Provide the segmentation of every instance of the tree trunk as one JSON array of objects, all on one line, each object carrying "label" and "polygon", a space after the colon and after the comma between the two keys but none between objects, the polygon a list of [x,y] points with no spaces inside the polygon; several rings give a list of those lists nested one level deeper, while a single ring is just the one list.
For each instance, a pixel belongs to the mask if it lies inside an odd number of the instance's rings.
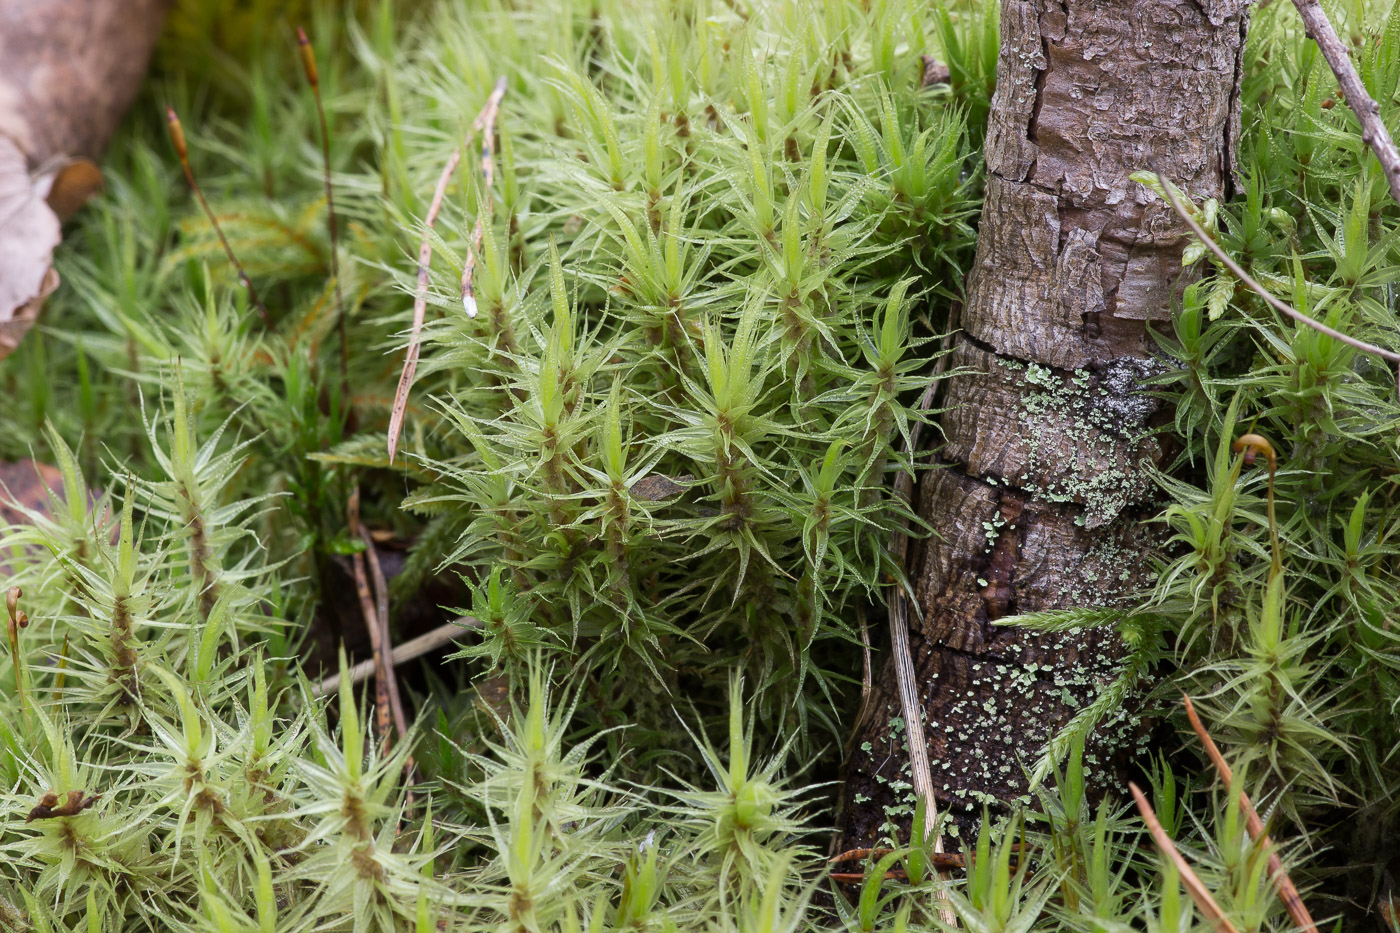
[{"label": "tree trunk", "polygon": [[[967,373],[947,379],[940,426],[943,441],[919,487],[917,509],[937,533],[911,550],[908,569],[918,603],[909,631],[937,803],[966,826],[979,818],[983,802],[1002,806],[1026,794],[1026,777],[1054,733],[1115,676],[1125,650],[1111,632],[1038,634],[991,625],[995,619],[1024,612],[1106,605],[1150,581],[1152,547],[1143,524],[1154,494],[1146,469],[1164,456],[1153,426],[1166,418],[1138,388],[1155,367],[1153,330],[1167,321],[1182,284],[1185,228],[1168,207],[1127,176],[1156,166],[1196,198],[1228,194],[1239,124],[1238,91],[1249,5],[1243,0],[1003,0],[1001,50],[986,146],[988,177],[978,245],[953,363]],[[892,662],[886,662],[874,686],[848,762],[844,823],[846,845],[869,844],[892,824],[906,827],[912,810],[908,752]],[[1112,746],[1136,739],[1125,718],[1095,729],[1100,765]]]}]

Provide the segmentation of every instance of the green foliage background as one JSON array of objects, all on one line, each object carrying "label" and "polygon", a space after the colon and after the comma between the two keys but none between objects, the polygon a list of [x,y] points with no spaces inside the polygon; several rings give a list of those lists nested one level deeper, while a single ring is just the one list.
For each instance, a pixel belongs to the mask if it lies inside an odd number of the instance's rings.
[{"label": "green foliage background", "polygon": [[[862,618],[878,621],[889,533],[910,516],[887,492],[940,350],[976,233],[983,133],[996,57],[996,11],[981,3],[585,4],[182,4],[174,14],[150,88],[107,160],[108,190],[66,233],[60,291],[23,351],[0,364],[0,454],[61,465],[62,502],[3,533],[3,560],[31,621],[1,669],[0,922],[22,930],[937,929],[925,840],[902,831],[850,904],[821,880],[835,769],[859,693]],[[1192,692],[1253,799],[1265,802],[1316,915],[1360,923],[1389,885],[1397,822],[1396,425],[1395,381],[1383,366],[1274,314],[1201,259],[1204,275],[1176,315],[1157,389],[1175,403],[1182,454],[1161,480],[1174,539],[1156,588],[1124,611],[1021,620],[1036,625],[1118,624],[1138,648],[1136,664],[1043,760],[1039,810],[989,828],[951,903],[969,930],[1191,930],[1193,911],[1117,793],[1094,805],[1086,794],[1076,741],[1127,691],[1175,724],[1178,692]],[[1240,195],[1215,216],[1218,239],[1268,286],[1336,327],[1395,346],[1396,207],[1328,73],[1285,4],[1268,4],[1251,24]],[[449,669],[417,677],[414,787],[402,778],[410,743],[380,750],[363,697],[345,685],[328,706],[298,669],[335,558],[356,547],[343,510],[358,483],[369,523],[415,541],[394,589],[396,612],[435,574],[462,580],[462,608],[481,620]],[[1168,743],[1149,773],[1158,812],[1240,929],[1290,929],[1234,807],[1193,747]],[[436,226],[426,345],[399,460],[385,459],[385,426],[411,312],[417,244],[437,176],[501,74],[507,77],[492,211],[486,212],[476,144],[468,146]],[[315,107],[297,72],[293,17],[303,14],[317,48],[330,130],[350,368],[341,380]],[[1400,14],[1362,4],[1335,11],[1388,118],[1400,87]],[[197,175],[274,320],[268,329],[252,314],[163,137],[158,103],[182,113]],[[1281,459],[1274,487],[1283,571],[1272,574],[1266,473],[1229,450],[1245,428],[1269,436]],[[470,227],[486,213],[475,317],[464,316],[458,287]],[[45,792],[101,794],[81,815],[23,821]],[[515,710],[478,703],[471,680],[506,684]],[[920,89],[923,53],[949,64],[949,84]],[[1012,870],[1012,842],[1024,835],[1037,854]],[[908,881],[880,883],[898,862]]]}]

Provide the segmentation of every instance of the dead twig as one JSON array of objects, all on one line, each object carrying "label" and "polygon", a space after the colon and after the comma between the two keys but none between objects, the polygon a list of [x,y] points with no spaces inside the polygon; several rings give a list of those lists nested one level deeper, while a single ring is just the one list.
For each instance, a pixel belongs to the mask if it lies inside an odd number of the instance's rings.
[{"label": "dead twig", "polygon": [[[387,654],[376,604],[368,583],[364,554],[355,552],[351,559],[356,589],[365,623],[370,639],[376,673],[375,693],[376,697],[375,723],[382,753],[387,754],[391,746],[392,719]],[[360,529],[359,516],[359,488],[355,485],[350,494],[347,511],[351,534],[358,535]]]},{"label": "dead twig", "polygon": [[483,182],[483,199],[468,246],[468,250],[461,278],[461,297],[464,310],[469,318],[474,318],[478,311],[474,287],[474,272],[484,235],[484,225],[493,210],[495,124],[500,102],[504,95],[507,86],[506,77],[500,77],[484,108],[472,126],[482,134],[481,167]]},{"label": "dead twig", "polygon": [[1348,105],[1356,115],[1361,126],[1361,138],[1376,155],[1387,180],[1393,198],[1400,204],[1400,152],[1382,120],[1379,105],[1368,93],[1349,56],[1347,47],[1339,37],[1318,0],[1294,0],[1307,35],[1314,40],[1335,76]]},{"label": "dead twig", "polygon": [[1300,312],[1268,291],[1227,254],[1187,211],[1176,194],[1174,187],[1161,171],[1156,170],[1157,179],[1168,200],[1176,212],[1208,250],[1233,274],[1281,314],[1357,349],[1393,363],[1400,363],[1400,354],[1357,339],[1334,329]]},{"label": "dead twig", "polygon": [[[858,848],[845,851],[829,858],[827,863],[832,864],[869,858],[877,859],[889,854],[894,849],[886,848]],[[932,856],[929,861],[936,869],[965,868],[965,860],[961,854],[953,853],[937,853]]]},{"label": "dead twig", "polygon": [[[1239,795],[1239,807],[1245,818],[1246,826],[1251,838],[1261,845],[1268,853],[1268,869],[1275,882],[1279,896],[1294,923],[1302,933],[1317,933],[1317,927],[1294,884],[1283,867],[1274,845],[1264,830],[1262,822],[1247,794],[1241,791]],[[1182,695],[1188,719],[1225,785],[1229,789],[1233,780],[1232,772],[1211,736],[1202,723],[1189,696]]]},{"label": "dead twig", "polygon": [[417,282],[410,335],[404,364],[392,406],[388,434],[388,455],[391,464],[394,460],[406,410],[409,392],[413,382],[420,350],[420,338],[425,316],[430,264],[432,250],[431,231],[436,221],[448,184],[460,161],[462,148],[457,147],[452,152],[439,177],[425,220],[425,232],[421,241],[418,255]]},{"label": "dead twig", "polygon": [[367,547],[365,552],[376,599],[375,605],[376,619],[379,629],[379,645],[381,650],[375,659],[377,677],[382,674],[387,683],[388,700],[396,729],[401,737],[406,736],[408,731],[407,719],[401,702],[397,677],[391,660],[393,644],[389,626],[389,600],[387,583],[373,539],[361,522],[358,527],[358,534]]},{"label": "dead twig", "polygon": [[1237,929],[1223,912],[1211,894],[1175,846],[1172,840],[1160,823],[1152,807],[1136,784],[1130,782],[1129,787],[1142,817],[1159,849],[1174,863],[1189,894],[1199,910],[1213,925],[1218,933],[1238,933]]},{"label": "dead twig", "polygon": [[[421,333],[425,319],[432,247],[431,235],[451,178],[460,162],[463,146],[459,145],[453,150],[438,179],[425,221],[425,230],[418,253],[417,281],[410,335],[403,367],[391,411],[387,443],[388,456],[391,464],[395,458],[404,420],[409,395],[414,379],[421,346]],[[501,78],[482,112],[498,107],[497,89],[503,94],[505,78]],[[481,115],[474,122],[464,145],[469,144]]]},{"label": "dead twig", "polygon": [[[453,642],[464,632],[480,627],[480,620],[466,615],[394,647],[390,653],[390,663],[395,666],[405,663]],[[376,660],[370,659],[356,664],[345,673],[352,684],[358,684],[376,673]],[[336,692],[342,675],[336,674],[326,677],[313,688],[312,695],[318,697],[330,695]]]}]

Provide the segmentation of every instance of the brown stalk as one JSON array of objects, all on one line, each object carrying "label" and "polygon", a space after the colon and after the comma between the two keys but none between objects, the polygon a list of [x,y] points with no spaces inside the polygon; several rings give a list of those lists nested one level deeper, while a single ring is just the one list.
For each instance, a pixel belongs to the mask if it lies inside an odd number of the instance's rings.
[{"label": "brown stalk", "polygon": [[1189,864],[1176,848],[1172,840],[1160,823],[1152,807],[1135,783],[1130,782],[1129,787],[1144,821],[1159,849],[1174,863],[1189,894],[1200,911],[1213,925],[1218,933],[1238,933],[1237,929],[1223,912],[1209,891],[1194,872]]},{"label": "brown stalk", "polygon": [[[390,464],[394,460],[403,426],[409,395],[414,379],[421,346],[421,333],[425,318],[430,264],[432,252],[431,232],[441,208],[447,186],[461,159],[462,149],[460,145],[453,150],[439,177],[425,220],[426,229],[419,248],[416,287],[411,330],[404,363],[391,411],[387,447]],[[464,144],[469,143],[474,132],[478,116]],[[502,88],[504,79],[497,82],[497,88]],[[493,107],[489,99],[486,107]]]},{"label": "brown stalk", "polygon": [[330,245],[331,272],[335,288],[343,406],[349,404],[348,359],[348,342],[342,286],[338,260],[338,226],[333,197],[328,128],[319,82],[319,77],[314,50],[303,28],[298,25],[297,34],[299,51],[306,77],[311,88],[318,116],[322,147],[324,185],[328,209],[327,220]]},{"label": "brown stalk", "polygon": [[[388,589],[372,536],[360,521],[359,508],[359,488],[357,484],[352,489],[347,512],[351,532],[364,540],[366,550],[351,557],[357,592],[366,626],[370,636],[376,685],[376,729],[384,755],[390,750],[391,721],[401,740],[407,737],[408,725],[400,697],[394,666],[392,641],[388,625],[389,611]],[[411,785],[416,764],[411,753],[404,762],[405,783]],[[366,576],[366,559],[375,589],[372,597]],[[411,810],[414,805],[414,796],[411,790],[406,794],[406,806]]]},{"label": "brown stalk", "polygon": [[[382,753],[387,754],[391,746],[392,718],[387,659],[383,638],[383,629],[380,623],[376,603],[368,583],[364,554],[355,552],[352,556],[352,566],[356,589],[365,623],[369,636],[377,674],[375,687],[376,703],[375,715],[376,733],[380,742]],[[351,533],[358,536],[360,528],[359,515],[359,488],[355,485],[350,494],[347,511]]]},{"label": "brown stalk", "polygon": [[181,164],[186,179],[216,234],[230,263],[234,266],[240,282],[246,290],[250,300],[266,326],[272,327],[271,320],[252,283],[231,247],[216,217],[198,184],[189,161],[185,135],[180,121],[173,107],[167,106],[168,132]]},{"label": "brown stalk", "polygon": [[1400,204],[1400,152],[1382,121],[1378,104],[1368,93],[1349,56],[1347,47],[1338,36],[1318,0],[1293,0],[1308,35],[1315,41],[1336,78],[1346,100],[1361,124],[1361,138],[1375,153],[1387,180],[1392,197]]},{"label": "brown stalk", "polygon": [[481,168],[483,179],[483,199],[469,243],[461,279],[461,296],[464,309],[469,318],[474,318],[478,312],[473,279],[477,256],[480,251],[484,234],[484,224],[487,217],[492,213],[493,203],[495,124],[500,102],[506,90],[507,82],[505,77],[501,77],[497,82],[485,106],[473,124],[473,129],[482,133]]},{"label": "brown stalk", "polygon": [[1176,195],[1172,185],[1160,171],[1155,171],[1158,181],[1175,211],[1187,224],[1204,246],[1230,271],[1247,286],[1258,294],[1274,309],[1297,322],[1303,324],[1357,349],[1393,363],[1400,363],[1400,354],[1357,339],[1336,330],[1300,312],[1268,291],[1230,257],[1186,210]]},{"label": "brown stalk", "polygon": [[387,581],[383,572],[377,549],[369,532],[361,523],[358,530],[360,538],[366,545],[365,553],[376,597],[375,610],[380,633],[379,643],[382,650],[375,655],[376,675],[382,675],[387,682],[389,703],[395,726],[401,738],[407,735],[408,726],[401,699],[396,674],[392,660],[393,644],[389,626],[389,605]]},{"label": "brown stalk", "polygon": [[8,618],[7,623],[7,631],[14,672],[18,702],[27,719],[28,713],[24,689],[23,672],[19,647],[19,630],[28,627],[29,621],[26,613],[18,607],[18,602],[22,595],[22,589],[16,585],[7,590],[6,605]]},{"label": "brown stalk", "polygon": [[[1317,933],[1316,925],[1291,879],[1283,867],[1274,845],[1264,830],[1262,822],[1247,794],[1241,791],[1239,795],[1239,807],[1245,818],[1246,826],[1251,838],[1261,845],[1268,853],[1268,870],[1276,885],[1279,896],[1295,925],[1304,933]],[[1183,695],[1183,700],[1189,721],[1226,787],[1229,788],[1233,780],[1232,772],[1211,736],[1200,719],[1189,696]]]}]

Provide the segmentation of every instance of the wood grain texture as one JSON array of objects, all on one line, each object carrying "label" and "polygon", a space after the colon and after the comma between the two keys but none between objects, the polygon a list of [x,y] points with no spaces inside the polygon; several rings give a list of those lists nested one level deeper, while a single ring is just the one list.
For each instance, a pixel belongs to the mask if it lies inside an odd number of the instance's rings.
[{"label": "wood grain texture", "polygon": [[[1126,651],[1112,631],[1040,634],[994,625],[998,619],[1025,612],[1110,604],[1151,583],[1155,536],[1141,521],[1154,508],[1149,469],[1165,458],[1160,426],[1170,418],[1141,388],[1158,367],[1153,329],[1163,326],[1188,278],[1180,263],[1188,230],[1170,209],[1127,176],[1161,163],[1174,180],[1195,197],[1224,197],[1231,190],[1239,73],[1249,9],[1244,0],[1160,0],[1105,3],[1086,0],[1003,0],[999,71],[987,139],[988,187],[959,339],[939,421],[944,440],[918,490],[918,511],[937,532],[911,550],[907,564],[920,612],[908,624],[937,798],[965,828],[974,824],[984,803],[998,807],[1026,795],[1026,777],[1049,739],[1115,678]],[[892,666],[887,663],[873,685],[870,711],[847,764],[843,847],[867,845],[909,818],[908,756]],[[1142,735],[1126,714],[1104,723],[1090,752],[1101,768],[1114,748],[1130,748]]]}]

